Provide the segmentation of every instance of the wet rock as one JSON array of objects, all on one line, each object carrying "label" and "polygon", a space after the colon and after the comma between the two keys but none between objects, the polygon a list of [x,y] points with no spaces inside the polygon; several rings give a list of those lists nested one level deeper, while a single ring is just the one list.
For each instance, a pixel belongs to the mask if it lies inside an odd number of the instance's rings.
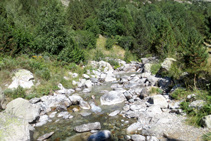
[{"label": "wet rock", "polygon": [[14,115],[20,118],[22,118],[26,120],[30,123],[37,119],[39,117],[40,111],[40,106],[32,104],[27,100],[26,100],[22,98],[18,98],[14,100],[7,104],[5,111],[6,113]]},{"label": "wet rock", "polygon": [[168,106],[167,100],[161,95],[157,95],[150,97],[148,101],[150,104],[154,104],[155,105],[160,106],[160,108],[167,108]]},{"label": "wet rock", "polygon": [[80,115],[84,117],[91,115],[91,113],[89,112],[81,112]]},{"label": "wet rock", "polygon": [[106,130],[102,130],[104,131],[100,131],[96,133],[91,135],[90,137],[89,135],[88,141],[111,141],[112,140],[112,136],[110,131]]},{"label": "wet rock", "polygon": [[87,141],[89,136],[92,134],[90,132],[86,132],[84,133],[79,133],[70,137],[66,138],[65,141]]},{"label": "wet rock", "polygon": [[142,129],[142,126],[140,122],[138,122],[131,124],[126,130],[127,134],[134,134],[138,129]]},{"label": "wet rock", "polygon": [[109,116],[115,116],[120,113],[120,110],[115,110],[115,111],[109,114]]},{"label": "wet rock", "polygon": [[47,133],[41,136],[36,140],[38,141],[42,141],[49,138],[50,137],[55,133],[53,132],[49,132],[51,133]]},{"label": "wet rock", "polygon": [[128,111],[130,108],[130,106],[129,105],[125,105],[123,108],[124,111]]},{"label": "wet rock", "polygon": [[134,134],[136,135],[132,135],[131,138],[133,141],[145,141],[145,136]]},{"label": "wet rock", "polygon": [[57,116],[57,117],[61,117],[65,119],[67,119],[70,118],[68,119],[73,118],[73,116],[67,112],[60,112]]},{"label": "wet rock", "polygon": [[111,105],[121,103],[125,101],[126,99],[124,95],[123,94],[116,91],[111,91],[107,93],[100,97],[101,104],[104,105]]},{"label": "wet rock", "polygon": [[26,120],[18,118],[18,117],[9,114],[3,113],[1,111],[0,116],[0,134],[1,132],[0,139],[2,141],[26,141],[33,140],[30,137],[30,126]]},{"label": "wet rock", "polygon": [[79,103],[80,108],[85,109],[90,109],[90,105],[88,104],[89,103],[83,100],[80,100]]},{"label": "wet rock", "polygon": [[99,129],[97,130],[101,129],[101,125],[100,122],[95,122],[93,123],[83,124],[79,126],[77,126],[73,129],[77,132],[85,132],[93,130],[95,130]]},{"label": "wet rock", "polygon": [[29,71],[24,69],[20,69],[16,72],[15,73],[13,79],[12,77],[13,82],[10,84],[8,88],[12,89],[17,88],[19,87],[17,86],[20,86],[24,88],[30,88],[34,85],[33,80],[34,82],[34,77],[32,73]]},{"label": "wet rock", "polygon": [[172,85],[172,81],[171,78],[165,77],[167,78],[160,78],[158,81],[158,85],[161,89],[166,90],[168,90],[170,85]]},{"label": "wet rock", "polygon": [[102,112],[102,109],[98,106],[96,106],[94,102],[90,102],[91,109],[94,113],[98,113]]}]

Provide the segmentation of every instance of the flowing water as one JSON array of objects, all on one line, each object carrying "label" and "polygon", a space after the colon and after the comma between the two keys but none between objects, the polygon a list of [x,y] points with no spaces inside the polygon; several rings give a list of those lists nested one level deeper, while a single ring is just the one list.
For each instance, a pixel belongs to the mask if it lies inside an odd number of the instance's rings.
[{"label": "flowing water", "polygon": [[[36,127],[35,130],[33,137],[35,141],[38,137],[50,132],[53,131],[55,132],[52,137],[47,140],[52,141],[60,141],[64,140],[68,141],[72,141],[76,140],[77,141],[84,140],[85,136],[89,136],[91,134],[89,133],[81,134],[77,133],[74,131],[74,127],[79,125],[88,123],[93,122],[100,122],[101,124],[101,130],[108,130],[112,133],[114,140],[125,140],[126,130],[127,127],[134,122],[134,119],[129,119],[125,118],[120,115],[119,115],[112,117],[108,116],[108,114],[116,110],[121,110],[124,105],[124,103],[108,106],[102,105],[101,106],[99,98],[104,94],[100,92],[103,90],[107,90],[109,91],[111,90],[110,86],[114,83],[107,83],[100,86],[93,86],[91,93],[78,93],[84,100],[88,102],[92,100],[91,98],[93,94],[95,98],[95,101],[94,101],[97,106],[101,107],[102,111],[103,112],[97,113],[95,113],[90,110],[84,110],[80,109],[80,107],[76,105],[73,105],[68,108],[68,112],[74,117],[71,119],[63,119],[55,117],[52,121],[48,123],[41,127]],[[81,116],[81,113],[91,113],[91,115],[85,117]],[[77,112],[73,112],[72,108],[77,108],[81,110]]]}]

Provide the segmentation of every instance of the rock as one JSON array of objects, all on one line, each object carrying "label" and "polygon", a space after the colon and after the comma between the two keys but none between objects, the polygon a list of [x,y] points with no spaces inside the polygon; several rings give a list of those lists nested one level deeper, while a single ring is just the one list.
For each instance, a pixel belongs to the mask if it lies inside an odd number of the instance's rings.
[{"label": "rock", "polygon": [[61,117],[65,119],[67,119],[70,118],[68,119],[73,118],[73,116],[67,112],[60,112],[57,116],[57,117]]},{"label": "rock", "polygon": [[69,75],[73,78],[79,77],[78,76],[78,74],[76,73],[69,72]]},{"label": "rock", "polygon": [[202,124],[204,127],[211,128],[211,115],[208,115],[202,118]]},{"label": "rock", "polygon": [[191,102],[189,105],[189,107],[194,108],[201,109],[206,102],[202,100],[198,100]]},{"label": "rock", "polygon": [[126,130],[127,134],[134,134],[137,130],[142,129],[142,126],[140,122],[138,122],[131,124]]},{"label": "rock", "polygon": [[151,97],[150,97],[148,101],[150,104],[153,104],[160,107],[161,108],[167,108],[168,106],[167,100],[161,95],[156,95]]},{"label": "rock", "polygon": [[89,112],[81,112],[80,115],[84,117],[91,115],[91,113]]},{"label": "rock", "polygon": [[159,79],[159,78],[156,77],[151,75],[152,76],[150,76],[146,79],[150,82],[151,86],[153,86],[157,85],[157,83]]},{"label": "rock", "polygon": [[160,78],[158,81],[158,85],[161,89],[166,90],[168,90],[170,85],[172,84],[172,82],[171,78],[165,77],[167,78]]},{"label": "rock", "polygon": [[83,109],[90,109],[90,105],[85,101],[84,100],[80,100],[79,102],[79,106]]},{"label": "rock", "polygon": [[115,110],[115,111],[109,114],[109,116],[115,116],[120,113],[120,110]]},{"label": "rock", "polygon": [[49,138],[50,137],[55,133],[53,132],[49,132],[51,133],[47,133],[41,136],[36,140],[38,141],[42,141]]},{"label": "rock", "polygon": [[146,139],[148,141],[159,141],[159,139],[154,136],[147,136]]},{"label": "rock", "polygon": [[196,96],[196,94],[191,94],[187,96],[187,99],[190,100],[195,100]]},{"label": "rock", "polygon": [[91,88],[92,86],[92,84],[91,80],[87,80],[85,83],[85,85],[87,88]]},{"label": "rock", "polygon": [[71,95],[73,96],[69,96],[69,98],[73,105],[74,104],[79,104],[80,101],[83,100],[79,95],[75,94]]},{"label": "rock", "polygon": [[91,110],[95,113],[99,113],[103,110],[98,106],[96,106],[94,102],[90,102]]},{"label": "rock", "polygon": [[83,74],[83,76],[85,79],[89,79],[90,78],[87,74]]},{"label": "rock", "polygon": [[0,86],[0,109],[5,109],[3,108],[4,106],[3,105],[5,98],[2,90]]},{"label": "rock", "polygon": [[91,88],[85,88],[85,90],[84,88],[82,92],[85,93],[90,93],[91,92]]},{"label": "rock", "polygon": [[147,107],[147,111],[146,111],[149,116],[153,117],[157,115],[162,113],[161,109],[159,105],[154,105],[150,106],[148,109]]},{"label": "rock", "polygon": [[41,98],[33,98],[29,100],[30,103],[35,104],[41,101]]},{"label": "rock", "polygon": [[136,135],[132,135],[131,138],[133,141],[145,141],[145,136],[134,134]]},{"label": "rock", "polygon": [[54,118],[57,113],[58,112],[52,112],[49,116],[50,118]]},{"label": "rock", "polygon": [[73,129],[77,132],[85,132],[93,130],[95,130],[99,129],[97,130],[101,129],[101,125],[100,122],[95,122],[93,123],[83,124],[79,126],[77,126]]},{"label": "rock", "polygon": [[18,117],[9,114],[3,113],[1,111],[0,116],[0,140],[3,141],[28,141],[33,140],[30,137],[30,126],[26,120],[18,118]]},{"label": "rock", "polygon": [[38,127],[42,126],[47,123],[49,119],[48,115],[44,115],[40,116],[39,120],[36,124],[35,126]]},{"label": "rock", "polygon": [[78,82],[77,82],[74,80],[73,79],[72,83],[74,86],[78,84]]},{"label": "rock", "polygon": [[16,72],[15,73],[13,79],[12,77],[13,82],[10,84],[8,88],[12,89],[17,88],[19,87],[17,86],[20,86],[24,88],[30,88],[34,85],[33,80],[34,82],[34,77],[32,73],[29,71],[24,69],[20,69]]},{"label": "rock", "polygon": [[87,141],[89,136],[92,134],[90,132],[86,132],[84,133],[79,133],[65,139],[65,141]]},{"label": "rock", "polygon": [[112,75],[112,72],[108,72],[105,79],[105,82],[109,82],[116,81],[116,79],[113,73]]},{"label": "rock", "polygon": [[100,131],[96,133],[91,135],[90,137],[89,135],[88,141],[111,141],[112,140],[112,136],[110,131],[106,130],[102,130],[104,131]]},{"label": "rock", "polygon": [[7,104],[5,111],[5,112],[16,116],[20,118],[22,118],[26,120],[30,123],[37,119],[39,117],[40,111],[40,106],[32,104],[27,100],[26,100],[22,98],[18,98],[14,100]]},{"label": "rock", "polygon": [[79,83],[77,83],[79,88],[81,88],[85,85],[86,79],[81,79]]},{"label": "rock", "polygon": [[62,94],[71,94],[75,92],[75,90],[71,89],[65,89],[61,83],[59,83],[58,86],[60,89],[61,90],[56,91],[57,93]]},{"label": "rock", "polygon": [[142,99],[143,99],[148,96],[149,96],[150,92],[149,92],[148,88],[144,87],[140,93],[139,97]]},{"label": "rock", "polygon": [[172,63],[176,61],[174,58],[166,58],[162,64],[161,63],[161,68],[167,70],[165,71],[169,71],[171,67]]},{"label": "rock", "polygon": [[116,91],[111,91],[107,93],[100,97],[101,104],[104,105],[111,105],[121,103],[125,101],[126,99],[124,95],[123,94]]},{"label": "rock", "polygon": [[98,79],[96,78],[92,78],[94,77],[90,78],[91,82],[94,83],[98,83]]},{"label": "rock", "polygon": [[152,64],[148,63],[147,62],[144,66],[144,72],[149,73],[151,73],[151,68]]}]

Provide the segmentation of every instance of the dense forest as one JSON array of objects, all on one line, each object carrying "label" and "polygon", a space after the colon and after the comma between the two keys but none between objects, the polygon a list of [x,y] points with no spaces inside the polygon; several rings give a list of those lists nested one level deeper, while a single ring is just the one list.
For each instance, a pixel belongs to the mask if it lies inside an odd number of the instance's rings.
[{"label": "dense forest", "polygon": [[108,50],[115,44],[120,46],[131,53],[138,58],[144,57],[155,56],[162,60],[167,57],[172,57],[178,60],[177,68],[194,75],[206,69],[208,54],[205,44],[211,44],[211,3],[201,2],[185,2],[181,3],[173,1],[160,1],[116,0],[70,0],[69,5],[66,7],[58,0],[1,0],[0,5],[0,52],[1,56],[9,56],[14,57],[22,54],[26,54],[30,56],[41,55],[54,56],[58,61],[79,63],[89,59],[88,50],[96,48],[96,40],[100,34],[107,38],[106,47]]}]

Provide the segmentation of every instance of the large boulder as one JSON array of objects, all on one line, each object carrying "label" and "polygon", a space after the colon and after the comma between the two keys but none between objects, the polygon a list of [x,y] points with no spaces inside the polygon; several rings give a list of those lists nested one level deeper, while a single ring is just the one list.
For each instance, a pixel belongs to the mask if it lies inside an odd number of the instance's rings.
[{"label": "large boulder", "polygon": [[24,88],[30,88],[34,85],[33,80],[34,82],[34,77],[32,73],[29,71],[24,69],[20,69],[13,75],[15,76],[11,79],[14,81],[10,84],[8,88],[12,89],[17,88],[19,87],[17,86],[20,86]]},{"label": "large boulder", "polygon": [[111,91],[107,93],[100,97],[100,100],[102,105],[111,105],[121,103],[125,101],[126,99],[123,93],[121,92],[115,91]]},{"label": "large boulder", "polygon": [[83,124],[79,126],[77,126],[73,129],[77,132],[85,132],[93,130],[97,130],[101,129],[101,125],[100,122],[95,122],[93,123]]},{"label": "large boulder", "polygon": [[2,90],[0,86],[0,109],[3,109],[3,105],[4,99],[5,98]]},{"label": "large boulder", "polygon": [[24,119],[30,123],[37,119],[39,117],[40,111],[40,106],[32,104],[27,100],[26,100],[22,98],[18,98],[14,100],[7,104],[5,111],[6,113],[14,115],[20,118]]},{"label": "large boulder", "polygon": [[0,140],[3,141],[30,141],[30,126],[26,120],[22,119],[19,118],[9,114],[4,113],[0,113]]}]

